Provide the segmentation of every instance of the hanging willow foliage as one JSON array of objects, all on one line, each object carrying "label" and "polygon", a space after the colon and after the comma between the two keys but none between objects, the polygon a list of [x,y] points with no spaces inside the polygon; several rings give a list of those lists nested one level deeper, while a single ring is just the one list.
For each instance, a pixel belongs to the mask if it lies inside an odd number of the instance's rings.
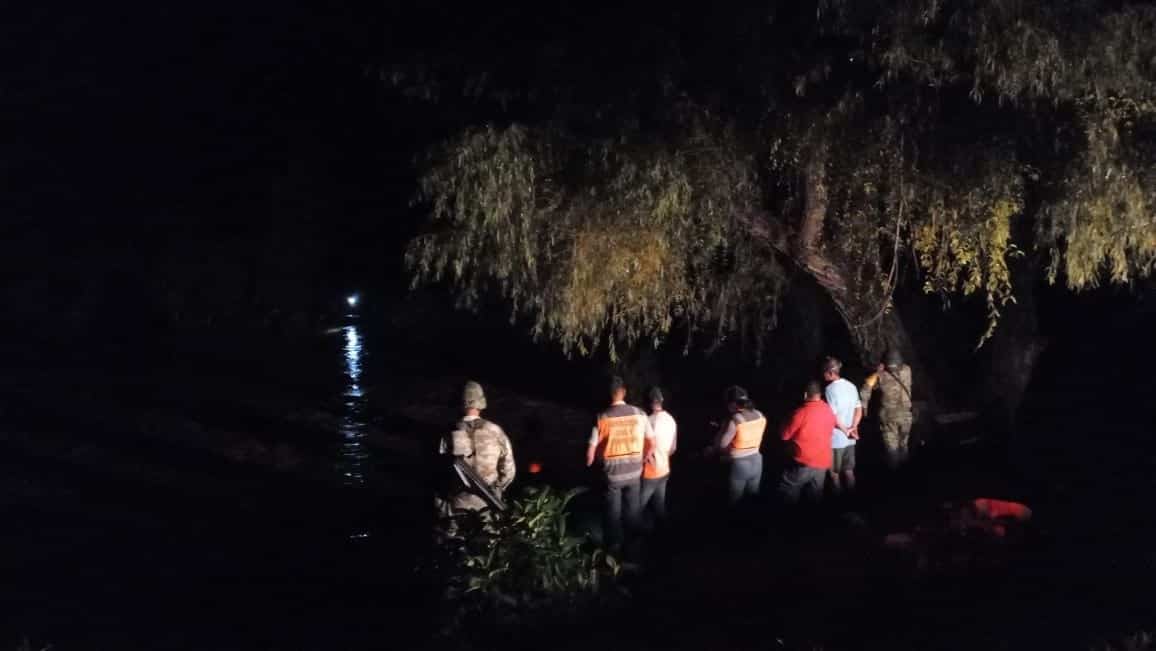
[{"label": "hanging willow foliage", "polygon": [[413,241],[406,257],[417,282],[448,280],[457,287],[464,305],[473,307],[486,289],[495,291],[512,303],[512,316],[530,316],[535,335],[559,341],[565,350],[587,354],[605,341],[616,356],[616,342],[666,336],[678,316],[693,322],[711,321],[733,327],[743,318],[766,319],[778,297],[784,272],[739,231],[735,216],[749,212],[758,200],[752,162],[725,129],[709,134],[696,126],[679,142],[651,143],[614,140],[581,143],[560,133],[515,126],[468,131],[438,153],[422,182],[422,197],[430,203],[438,230]]},{"label": "hanging willow foliage", "polygon": [[1103,277],[1114,283],[1127,283],[1138,277],[1148,276],[1156,266],[1156,172],[1122,142],[1119,128],[1114,120],[1107,118],[1097,124],[1088,124],[1086,128],[1086,148],[1072,165],[1064,181],[1065,191],[1059,199],[1045,207],[1038,228],[1038,240],[1052,253],[1048,270],[1049,279],[1054,283],[1061,268],[1068,286],[1078,289],[1097,286]]},{"label": "hanging willow foliage", "polygon": [[[1156,128],[1156,8],[1144,3],[1077,2],[819,0],[771,4],[761,19],[751,7],[655,22],[647,33],[670,49],[684,34],[727,38],[734,61],[693,49],[654,68],[634,66],[605,70],[606,84],[582,65],[567,70],[555,52],[570,50],[549,39],[549,85],[520,90],[544,109],[508,126],[465,129],[433,154],[422,178],[420,199],[431,207],[431,231],[413,241],[407,257],[415,282],[448,281],[468,307],[492,291],[512,305],[511,316],[531,319],[534,333],[585,354],[605,344],[613,357],[621,343],[663,342],[677,325],[718,342],[736,334],[756,345],[771,326],[791,269],[803,269],[825,287],[863,350],[876,349],[895,287],[914,272],[926,292],[983,297],[988,315],[979,343],[990,337],[1012,292],[1010,258],[1032,245],[1052,254],[1048,277],[1078,289],[1145,276],[1156,266],[1156,152],[1151,144]],[[466,82],[472,98],[490,95],[503,107],[519,89],[501,85],[501,69],[484,67]],[[1016,242],[1013,236],[1021,220],[1034,227],[1035,242]],[[506,61],[534,61],[539,53],[504,54]],[[619,42],[624,61],[634,51]]]}]

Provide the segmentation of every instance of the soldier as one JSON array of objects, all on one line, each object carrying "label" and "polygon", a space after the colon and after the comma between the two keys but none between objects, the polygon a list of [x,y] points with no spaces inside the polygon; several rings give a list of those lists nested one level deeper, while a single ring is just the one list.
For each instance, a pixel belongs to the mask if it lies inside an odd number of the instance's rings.
[{"label": "soldier", "polygon": [[605,474],[604,494],[605,498],[605,541],[611,550],[620,551],[626,529],[632,535],[638,531],[641,482],[644,460],[651,460],[654,433],[649,420],[643,410],[625,403],[626,391],[625,381],[618,377],[613,377],[610,384],[611,405],[597,416],[588,444],[585,464],[590,467],[599,459]]},{"label": "soldier", "polygon": [[913,421],[912,410],[912,369],[904,363],[898,350],[892,348],[887,354],[884,362],[878,366],[876,373],[868,377],[860,391],[860,400],[864,405],[868,404],[874,390],[878,389],[881,395],[878,417],[880,431],[889,467],[894,469],[906,462],[909,453],[908,444]]},{"label": "soldier", "polygon": [[[439,453],[464,459],[499,498],[515,478],[515,462],[510,441],[502,429],[497,425],[480,417],[480,412],[488,406],[482,388],[478,383],[471,381],[466,383],[463,392],[463,405],[464,415],[451,433],[440,440]],[[444,499],[438,500],[442,516],[450,517],[468,511],[481,511],[488,506],[482,497],[458,484]]]}]

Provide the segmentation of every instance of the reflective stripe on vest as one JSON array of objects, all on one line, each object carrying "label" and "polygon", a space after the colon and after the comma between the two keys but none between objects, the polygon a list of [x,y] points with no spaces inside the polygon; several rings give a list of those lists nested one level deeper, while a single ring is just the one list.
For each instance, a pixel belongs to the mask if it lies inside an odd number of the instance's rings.
[{"label": "reflective stripe on vest", "polygon": [[603,445],[602,456],[607,460],[621,457],[638,456],[642,455],[645,435],[645,426],[642,421],[645,416],[635,415],[605,418],[598,420],[599,439]]},{"label": "reflective stripe on vest", "polygon": [[731,451],[740,451],[753,449],[757,449],[760,447],[766,424],[765,418],[757,418],[759,419],[740,423],[736,423],[736,432],[730,446]]}]

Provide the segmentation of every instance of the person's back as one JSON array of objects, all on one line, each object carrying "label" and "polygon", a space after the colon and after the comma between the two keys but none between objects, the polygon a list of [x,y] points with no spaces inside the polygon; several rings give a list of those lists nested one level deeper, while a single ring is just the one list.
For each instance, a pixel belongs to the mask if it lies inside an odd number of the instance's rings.
[{"label": "person's back", "polygon": [[[499,495],[504,491],[513,480],[515,468],[511,445],[508,436],[499,426],[494,423],[479,417],[467,417],[458,422],[450,436],[454,456],[459,456],[474,469],[481,479]],[[481,508],[485,504],[477,496],[467,493],[468,497],[476,498],[462,500],[470,505],[459,508]]]},{"label": "person's back", "polygon": [[880,433],[887,456],[888,465],[894,468],[905,462],[909,454],[909,440],[913,423],[912,404],[912,372],[910,367],[904,363],[898,351],[889,351],[884,364],[880,365],[877,373],[874,388],[880,392],[879,423]]},{"label": "person's back", "polygon": [[885,366],[877,375],[878,389],[881,395],[879,413],[881,419],[899,419],[911,417],[912,407],[911,389],[912,385],[912,372],[910,366],[902,363],[895,367]]},{"label": "person's back", "polygon": [[731,416],[735,427],[735,434],[725,451],[732,460],[753,455],[760,454],[761,442],[765,432],[766,420],[765,415],[753,406],[741,409]]},{"label": "person's back", "polygon": [[816,399],[807,401],[794,412],[787,430],[791,437],[784,439],[794,443],[793,460],[802,465],[825,470],[831,468],[831,431],[836,420],[829,406],[821,400]]},{"label": "person's back", "polygon": [[[669,412],[662,408],[662,403],[660,399],[654,412],[648,417],[655,435],[652,459],[645,464],[643,478],[648,479],[655,479],[667,476],[670,472],[670,456],[676,450],[677,423]],[[652,397],[652,405],[656,404]]]},{"label": "person's back", "polygon": [[738,386],[733,386],[727,389],[725,396],[729,417],[719,433],[716,442],[710,449],[720,454],[727,465],[728,499],[732,506],[745,498],[757,496],[761,490],[762,466],[761,445],[766,426],[765,416],[755,408],[746,390]]},{"label": "person's back", "polygon": [[640,479],[643,466],[643,449],[645,432],[648,426],[644,427],[641,422],[649,423],[646,414],[640,408],[624,403],[616,403],[598,414],[594,433],[596,437],[597,456],[601,461],[608,482],[612,484]]},{"label": "person's back", "polygon": [[642,410],[625,403],[626,387],[622,378],[613,377],[610,384],[611,405],[597,416],[587,445],[586,466],[592,466],[596,461],[601,463],[605,478],[603,489],[605,504],[605,541],[612,551],[620,547],[627,531],[634,533],[638,530],[641,482],[645,453],[653,446],[654,436],[649,420]]},{"label": "person's back", "polygon": [[824,390],[824,399],[835,415],[836,423],[831,435],[831,442],[833,450],[833,461],[830,476],[835,494],[842,494],[844,490],[853,491],[855,486],[856,442],[859,435],[858,428],[863,412],[859,391],[854,384],[841,377],[842,363],[837,358],[829,357],[824,361],[823,378],[827,384]]},{"label": "person's back", "polygon": [[[506,433],[496,424],[480,417],[479,412],[487,406],[480,386],[472,382],[467,384],[464,399],[465,416],[459,420],[452,431],[441,441],[440,450],[442,454],[461,459],[471,467],[487,486],[499,496],[514,480],[516,469],[512,446]],[[487,507],[484,498],[464,488],[451,496],[450,507],[460,510],[479,510]]]},{"label": "person's back", "polygon": [[674,418],[664,407],[664,397],[660,389],[656,387],[650,391],[649,397],[652,413],[648,416],[654,435],[654,441],[649,454],[644,461],[641,490],[640,505],[642,512],[652,511],[659,522],[666,520],[666,488],[671,472],[670,457],[675,451],[677,443],[677,424]]},{"label": "person's back", "polygon": [[794,412],[791,419],[782,432],[781,439],[793,445],[793,465],[784,470],[779,487],[780,494],[787,503],[796,503],[802,492],[807,491],[816,499],[821,497],[825,478],[832,465],[831,433],[836,424],[835,416],[830,407],[821,399],[822,391],[817,382],[809,382],[804,393],[804,404]]}]

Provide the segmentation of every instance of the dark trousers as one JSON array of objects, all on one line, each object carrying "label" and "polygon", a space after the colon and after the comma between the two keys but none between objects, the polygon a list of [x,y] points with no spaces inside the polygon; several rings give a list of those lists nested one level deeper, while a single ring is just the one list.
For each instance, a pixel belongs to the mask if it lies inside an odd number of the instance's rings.
[{"label": "dark trousers", "polygon": [[640,497],[641,483],[639,478],[631,481],[608,484],[605,489],[605,542],[608,547],[613,548],[620,547],[624,541],[625,533],[637,532],[640,509]]},{"label": "dark trousers", "polygon": [[729,461],[728,497],[730,504],[735,504],[745,497],[753,497],[759,495],[761,482],[763,461],[761,452],[748,456],[736,458]]},{"label": "dark trousers", "polygon": [[640,510],[642,512],[652,509],[656,519],[660,523],[666,520],[666,489],[669,475],[654,479],[642,478],[641,485]]},{"label": "dark trousers", "polygon": [[785,469],[781,477],[778,490],[781,497],[786,504],[793,505],[798,503],[801,497],[813,502],[819,502],[822,498],[824,484],[828,470],[795,464]]}]

